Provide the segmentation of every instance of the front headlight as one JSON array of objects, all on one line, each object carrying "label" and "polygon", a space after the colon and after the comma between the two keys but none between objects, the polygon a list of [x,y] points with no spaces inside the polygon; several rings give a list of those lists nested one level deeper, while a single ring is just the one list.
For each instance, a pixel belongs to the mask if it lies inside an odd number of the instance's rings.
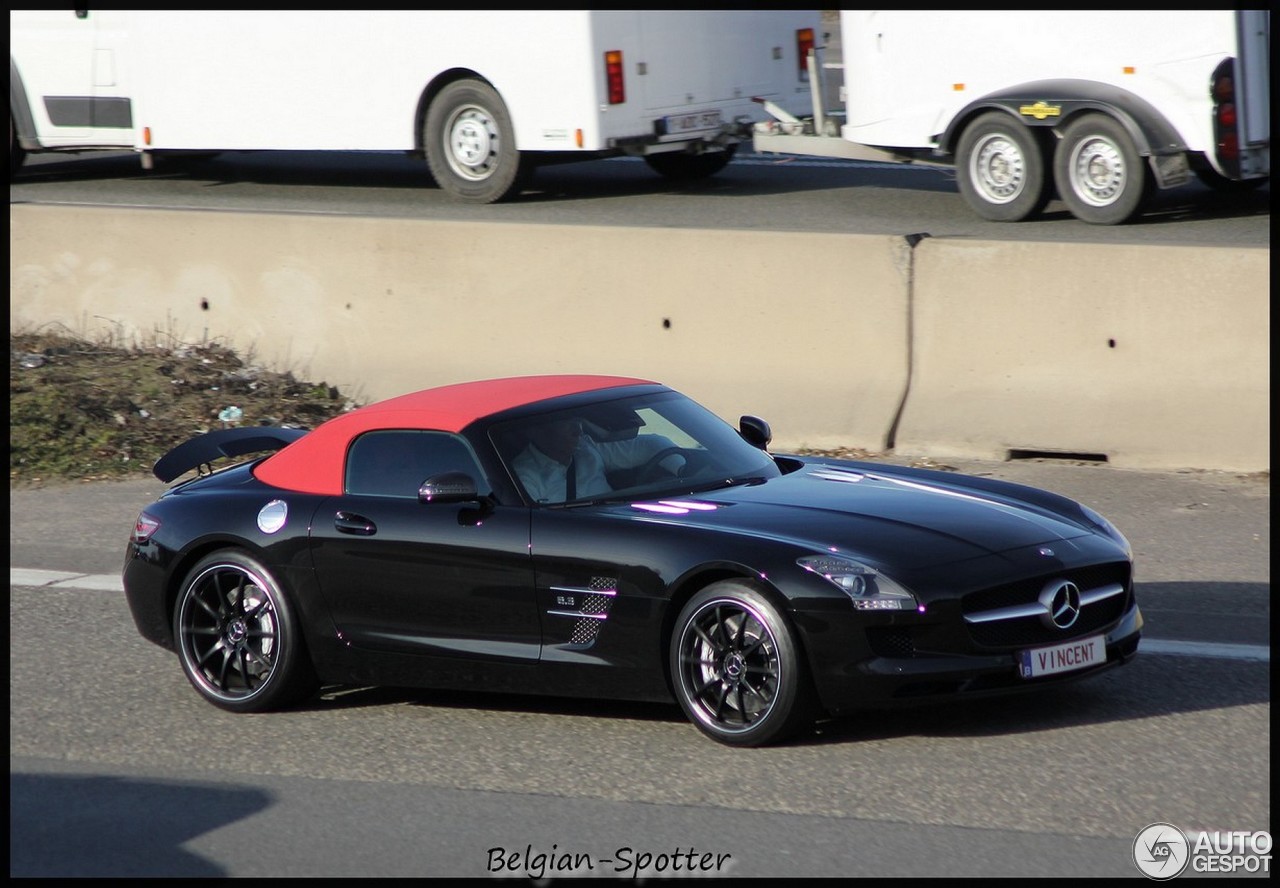
[{"label": "front headlight", "polygon": [[901,585],[878,570],[853,559],[829,555],[815,555],[799,558],[796,563],[804,569],[820,575],[847,594],[857,610],[912,610],[918,606],[915,597]]}]

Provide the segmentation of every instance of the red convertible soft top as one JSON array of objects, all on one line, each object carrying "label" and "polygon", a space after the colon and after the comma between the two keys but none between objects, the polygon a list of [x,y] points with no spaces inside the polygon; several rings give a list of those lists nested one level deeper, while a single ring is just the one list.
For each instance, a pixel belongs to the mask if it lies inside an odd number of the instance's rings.
[{"label": "red convertible soft top", "polygon": [[624,386],[654,384],[649,380],[628,377],[589,375],[548,375],[504,378],[469,382],[428,389],[381,401],[335,417],[263,461],[255,469],[256,478],[275,487],[307,493],[341,495],[345,457],[350,442],[361,433],[379,428],[427,429],[457,432],[477,419],[526,404],[577,393]]}]

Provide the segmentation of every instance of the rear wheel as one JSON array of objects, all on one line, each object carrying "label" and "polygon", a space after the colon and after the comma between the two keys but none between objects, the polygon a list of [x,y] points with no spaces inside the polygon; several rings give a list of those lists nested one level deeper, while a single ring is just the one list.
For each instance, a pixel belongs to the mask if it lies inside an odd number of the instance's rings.
[{"label": "rear wheel", "polygon": [[978,117],[962,133],[956,152],[956,172],[961,194],[977,215],[990,221],[1017,222],[1038,214],[1047,204],[1052,195],[1044,152],[1031,130],[1007,113],[989,112]]},{"label": "rear wheel", "polygon": [[283,589],[263,565],[243,551],[226,550],[206,556],[192,568],[179,593],[174,613],[174,637],[181,663],[188,680],[204,698],[218,707],[235,712],[258,712],[285,707],[306,698],[318,688],[295,614]]},{"label": "rear wheel", "polygon": [[651,169],[667,178],[675,180],[689,180],[709,177],[719,172],[729,164],[736,153],[737,145],[732,143],[721,150],[692,154],[680,152],[646,155],[644,159]]},{"label": "rear wheel", "polygon": [[498,93],[489,85],[478,80],[461,80],[447,85],[432,102],[427,113],[424,130],[424,148],[429,169],[442,190],[459,199],[482,203],[494,203],[518,194],[532,170],[532,161],[517,151],[514,131],[510,116]]},{"label": "rear wheel", "polygon": [[722,743],[734,746],[758,746],[787,739],[812,717],[810,683],[794,632],[782,612],[760,590],[741,580],[716,582],[695,595],[683,608],[674,629],[669,661],[677,698],[689,719],[704,733]]},{"label": "rear wheel", "polygon": [[1082,116],[1066,126],[1055,156],[1054,175],[1059,196],[1076,218],[1092,224],[1112,225],[1126,222],[1139,212],[1149,195],[1152,187],[1152,175],[1126,129],[1113,118],[1097,113]]}]

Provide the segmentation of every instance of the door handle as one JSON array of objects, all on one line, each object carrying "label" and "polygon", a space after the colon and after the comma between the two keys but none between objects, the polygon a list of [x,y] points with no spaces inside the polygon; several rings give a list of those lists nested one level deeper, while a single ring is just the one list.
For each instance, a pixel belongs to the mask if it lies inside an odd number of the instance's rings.
[{"label": "door handle", "polygon": [[344,511],[338,511],[335,517],[335,528],[338,532],[355,535],[369,536],[376,534],[376,525],[368,519],[357,514]]}]

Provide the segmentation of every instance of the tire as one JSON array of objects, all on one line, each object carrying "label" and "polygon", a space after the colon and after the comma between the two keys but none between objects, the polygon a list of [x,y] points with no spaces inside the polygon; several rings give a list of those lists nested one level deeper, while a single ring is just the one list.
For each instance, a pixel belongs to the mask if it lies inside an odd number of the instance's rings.
[{"label": "tire", "polygon": [[184,672],[193,686],[209,703],[232,712],[262,712],[287,707],[313,694],[318,686],[295,614],[282,587],[264,566],[251,556],[238,550],[224,550],[210,554],[195,565],[184,582],[175,605],[173,623],[175,643]]},{"label": "tire", "polygon": [[1004,112],[988,112],[975,119],[962,133],[956,150],[956,169],[959,188],[964,199],[978,216],[989,221],[1004,222],[1022,221],[1040,213],[1052,197],[1045,153],[1032,130]]},{"label": "tire", "polygon": [[787,739],[812,720],[810,682],[794,632],[783,614],[761,591],[744,581],[728,580],[715,583],[697,593],[683,608],[674,627],[670,652],[670,668],[676,697],[689,720],[711,739],[735,747],[759,746]]},{"label": "tire", "polygon": [[736,154],[737,144],[730,144],[721,151],[713,151],[695,154],[681,152],[646,155],[644,159],[650,168],[664,177],[672,180],[683,181],[706,178],[718,173],[728,165]]},{"label": "tire", "polygon": [[462,80],[446,85],[431,103],[426,116],[423,138],[426,158],[430,171],[441,189],[457,199],[486,204],[505,200],[519,193],[532,171],[532,161],[518,152],[511,118],[500,97],[492,87],[478,80]]},{"label": "tire", "polygon": [[1054,175],[1058,195],[1076,218],[1091,224],[1109,225],[1122,224],[1139,212],[1151,193],[1152,177],[1131,136],[1118,121],[1105,115],[1094,113],[1085,115],[1067,124],[1055,154]]}]

